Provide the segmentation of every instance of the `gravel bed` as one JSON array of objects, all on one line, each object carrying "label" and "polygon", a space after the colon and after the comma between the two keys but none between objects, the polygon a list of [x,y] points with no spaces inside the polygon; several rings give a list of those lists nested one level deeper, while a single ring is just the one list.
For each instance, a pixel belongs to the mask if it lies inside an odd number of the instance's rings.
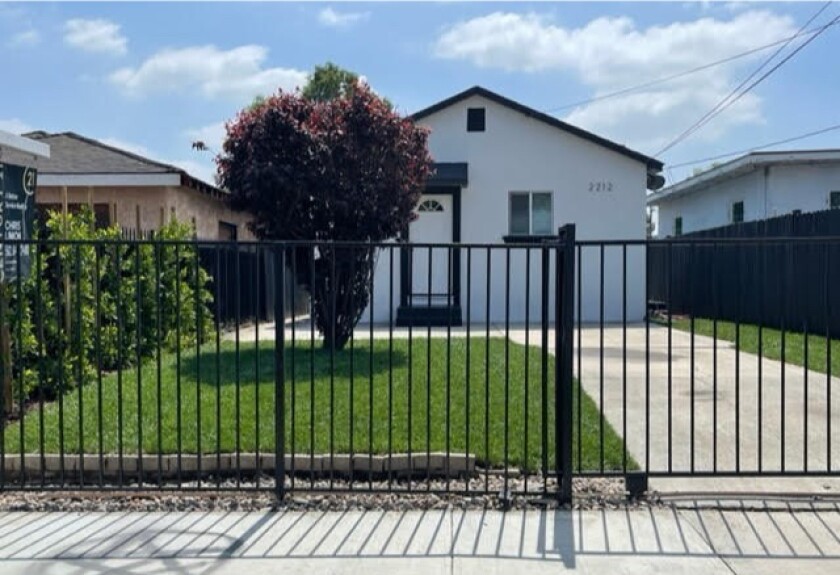
[{"label": "gravel bed", "polygon": [[[181,491],[161,491],[157,484],[130,485],[123,491],[98,491],[94,488],[74,491],[13,491],[0,494],[0,511],[53,511],[76,512],[107,511],[215,511],[318,510],[419,510],[452,508],[467,509],[516,509],[557,507],[551,495],[556,489],[556,479],[550,478],[547,483],[548,495],[514,496],[506,502],[498,495],[504,488],[504,476],[491,474],[487,479],[490,495],[485,494],[423,493],[427,488],[445,490],[447,486],[445,480],[410,481],[410,489],[416,493],[407,493],[408,480],[393,481],[391,493],[366,493],[370,483],[358,481],[351,486],[356,492],[330,492],[328,480],[304,481],[296,479],[297,490],[289,492],[283,502],[278,502],[273,493],[274,479],[267,476],[260,478],[260,491],[246,491],[257,486],[252,482],[240,482],[241,491],[221,491],[207,486],[216,483],[211,479],[203,483],[201,490],[197,490],[195,482],[183,482]],[[618,508],[657,505],[659,500],[654,496],[628,501],[621,478],[578,478],[573,482],[574,500],[572,507],[579,509]],[[449,481],[449,489],[455,491],[484,489],[485,475]],[[508,490],[524,490],[525,476],[508,477]],[[529,490],[542,490],[542,477],[532,475],[527,477]],[[334,490],[349,490],[351,485],[348,481],[336,479],[333,483]],[[225,479],[221,482],[222,488],[236,488],[235,480]],[[387,481],[373,481],[373,489],[387,489]],[[177,487],[176,483],[164,483],[164,489]]]}]

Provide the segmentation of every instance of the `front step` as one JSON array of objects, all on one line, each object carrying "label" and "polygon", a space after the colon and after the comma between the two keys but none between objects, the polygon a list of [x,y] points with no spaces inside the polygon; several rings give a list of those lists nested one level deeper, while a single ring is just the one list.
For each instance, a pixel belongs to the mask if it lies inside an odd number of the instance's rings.
[{"label": "front step", "polygon": [[397,311],[396,325],[399,327],[430,327],[462,326],[462,311],[460,306],[420,306],[400,306]]}]

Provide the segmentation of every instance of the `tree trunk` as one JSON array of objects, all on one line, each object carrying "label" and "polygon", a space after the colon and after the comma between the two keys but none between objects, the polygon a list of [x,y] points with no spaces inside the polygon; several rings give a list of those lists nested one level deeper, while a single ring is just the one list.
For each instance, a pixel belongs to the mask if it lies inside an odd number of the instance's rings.
[{"label": "tree trunk", "polygon": [[[320,257],[315,260],[314,282],[309,278],[300,278],[310,293],[312,300],[313,319],[318,330],[324,338],[323,345],[325,349],[342,350],[350,339],[354,328],[370,302],[370,285],[374,268],[373,250],[366,246],[351,247],[345,246],[328,247],[320,247]],[[306,269],[305,274],[310,275]]]}]

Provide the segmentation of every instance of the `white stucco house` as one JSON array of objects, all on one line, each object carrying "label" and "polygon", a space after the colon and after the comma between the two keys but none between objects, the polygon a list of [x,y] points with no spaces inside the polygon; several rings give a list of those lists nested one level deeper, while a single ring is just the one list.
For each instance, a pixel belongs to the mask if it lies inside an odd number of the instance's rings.
[{"label": "white stucco house", "polygon": [[[417,218],[403,237],[410,243],[437,242],[504,245],[508,242],[537,241],[541,236],[554,235],[562,224],[575,223],[578,240],[643,239],[646,235],[645,189],[660,182],[661,162],[480,87],[473,87],[413,114],[414,121],[430,130],[429,147],[436,168],[418,205]],[[379,257],[375,274],[373,321],[387,323],[392,316],[398,325],[445,325],[450,316],[454,326],[467,320],[466,302],[470,301],[469,321],[484,322],[487,314],[487,251],[471,250],[468,282],[466,249],[435,248],[429,257],[429,249],[401,250],[391,271],[389,257]],[[526,250],[511,249],[510,322],[538,321],[540,314],[540,254],[531,251],[529,298],[525,291]],[[599,249],[583,251],[583,321],[600,319],[599,273]],[[621,250],[609,250],[605,258],[605,321],[622,319]],[[641,249],[628,252],[628,320],[642,319],[644,312],[645,252]],[[505,317],[505,249],[491,252],[490,321],[501,322]],[[395,286],[393,307],[387,296],[392,273]]]},{"label": "white stucco house", "polygon": [[798,211],[803,213],[840,208],[840,149],[754,152],[715,167],[648,195],[647,204],[655,210],[656,236],[663,238],[736,223],[765,219]]}]

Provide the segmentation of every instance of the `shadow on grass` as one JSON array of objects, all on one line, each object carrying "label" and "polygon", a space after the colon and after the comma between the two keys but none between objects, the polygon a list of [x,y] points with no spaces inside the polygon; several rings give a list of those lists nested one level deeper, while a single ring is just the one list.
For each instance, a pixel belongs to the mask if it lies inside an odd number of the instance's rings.
[{"label": "shadow on grass", "polygon": [[[378,375],[404,366],[407,360],[406,355],[402,350],[389,351],[386,344],[381,348],[375,344],[372,350],[368,345],[357,345],[351,350],[349,346],[342,350],[331,351],[317,346],[313,349],[307,344],[286,347],[285,359],[286,365],[286,384],[309,383],[313,376],[316,381],[329,377],[331,373],[337,379],[354,377],[360,379]],[[215,347],[202,349],[200,355],[192,354],[181,359],[181,375],[185,381],[210,386],[236,385],[238,380],[242,386],[274,382],[275,373],[275,358],[274,347],[271,343],[256,347],[252,345],[242,346],[238,353],[233,344],[225,342],[217,353]]]}]

